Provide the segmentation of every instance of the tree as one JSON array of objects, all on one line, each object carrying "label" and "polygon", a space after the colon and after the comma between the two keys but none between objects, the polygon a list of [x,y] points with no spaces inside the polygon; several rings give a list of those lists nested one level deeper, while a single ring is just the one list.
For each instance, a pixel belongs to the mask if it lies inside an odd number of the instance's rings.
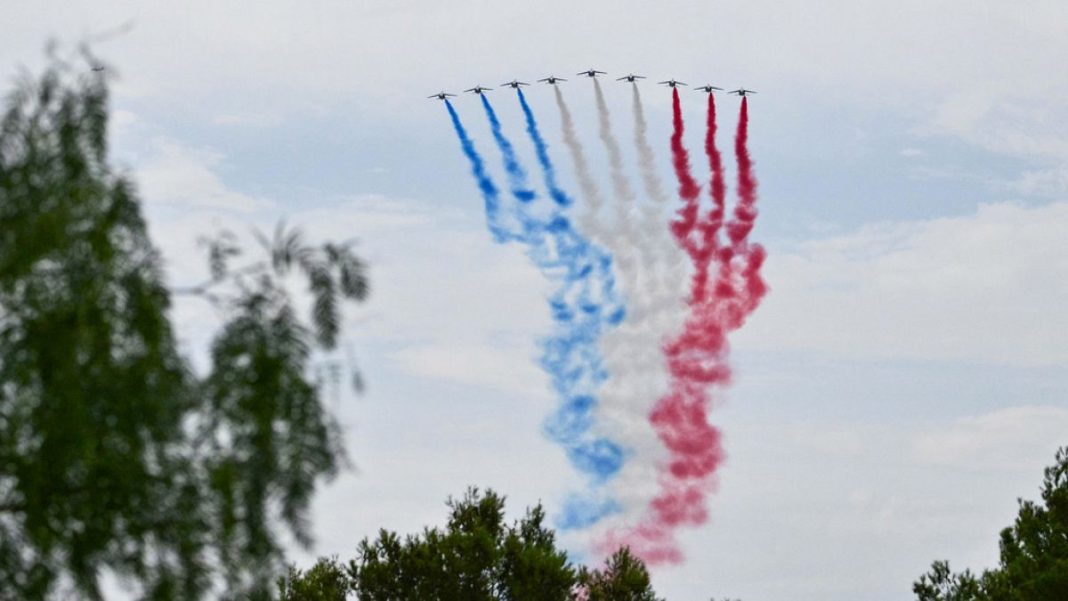
[{"label": "tree", "polygon": [[540,506],[530,509],[523,519],[510,526],[504,523],[504,499],[491,491],[483,495],[476,489],[470,489],[462,500],[449,499],[451,514],[445,529],[427,529],[419,536],[409,536],[402,540],[396,534],[383,531],[375,541],[363,540],[358,547],[358,556],[349,566],[354,590],[360,600],[383,601],[406,599],[463,599],[471,601],[505,599],[553,600],[567,598],[576,581],[576,571],[568,565],[566,554],[555,548],[555,534],[544,526],[544,512]]},{"label": "tree", "polygon": [[583,568],[578,579],[585,592],[585,598],[589,601],[658,601],[652,589],[648,572],[643,563],[624,547],[605,561],[605,567],[600,571],[593,571]]},{"label": "tree", "polygon": [[320,558],[314,566],[305,572],[294,567],[290,567],[286,576],[278,580],[279,601],[345,601],[351,586],[345,567],[339,563],[336,557],[330,558]]},{"label": "tree", "polygon": [[[344,459],[337,427],[320,402],[320,388],[308,372],[313,351],[332,348],[339,332],[341,299],[362,300],[368,292],[364,266],[344,245],[308,246],[298,234],[279,231],[269,260],[229,269],[242,252],[223,235],[211,247],[212,280],[194,291],[219,305],[225,322],[212,344],[210,373],[198,377],[177,349],[159,254],[149,239],[133,182],[111,171],[107,155],[108,92],[105,72],[56,59],[40,78],[22,76],[0,120],[0,599],[44,599],[65,592],[81,598],[100,599],[99,576],[104,569],[135,584],[142,599],[199,599],[210,593],[229,598],[266,598],[283,564],[280,526],[307,545],[307,508],[316,483],[335,474]],[[309,326],[299,317],[282,278],[294,266],[307,276],[314,306]]]},{"label": "tree", "polygon": [[985,571],[978,578],[966,569],[963,573],[953,574],[947,561],[935,561],[930,571],[913,584],[913,590],[920,601],[1050,601],[1068,599],[1068,446],[1058,450],[1054,465],[1045,468],[1041,503],[1020,500],[1018,515],[1013,525],[1002,530],[1000,537],[1000,559],[998,567]]},{"label": "tree", "polygon": [[528,510],[523,518],[509,525],[504,520],[504,498],[491,491],[468,490],[462,500],[449,499],[450,516],[445,528],[425,528],[422,533],[402,538],[393,532],[381,531],[375,540],[365,539],[358,545],[357,557],[349,562],[343,577],[335,559],[322,559],[306,573],[291,567],[288,578],[279,583],[283,601],[342,601],[346,597],[338,591],[347,590],[363,601],[448,600],[541,601],[613,600],[618,601],[656,601],[645,566],[624,547],[606,561],[603,571],[576,568],[569,563],[565,552],[556,548],[554,532],[544,525],[545,515],[540,505]]}]

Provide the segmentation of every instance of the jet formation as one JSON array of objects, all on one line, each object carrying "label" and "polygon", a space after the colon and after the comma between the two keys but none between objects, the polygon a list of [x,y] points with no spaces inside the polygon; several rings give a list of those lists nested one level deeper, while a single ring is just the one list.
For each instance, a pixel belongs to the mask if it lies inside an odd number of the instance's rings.
[{"label": "jet formation", "polygon": [[[608,73],[590,67],[590,69],[578,72],[576,75],[594,78]],[[537,82],[555,85],[569,80],[554,75],[537,80]],[[707,84],[693,89],[696,91],[711,94],[717,91],[723,91],[723,88]],[[615,79],[617,81],[635,83],[640,79],[645,79],[646,76],[630,74]],[[658,84],[674,88],[685,86],[689,84],[673,79],[658,82]],[[515,89],[531,84],[514,79],[499,86]],[[464,91],[470,93],[480,95],[493,88],[481,85],[477,85]],[[744,97],[758,92],[745,88],[739,88],[726,93]],[[456,95],[443,91],[427,97],[443,100]]]}]

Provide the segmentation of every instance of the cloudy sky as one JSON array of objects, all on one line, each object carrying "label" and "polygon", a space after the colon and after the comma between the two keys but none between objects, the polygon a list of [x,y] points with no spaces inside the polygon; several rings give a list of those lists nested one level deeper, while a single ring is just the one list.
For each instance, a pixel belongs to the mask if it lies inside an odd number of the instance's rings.
[{"label": "cloudy sky", "polygon": [[[572,73],[587,68],[758,89],[751,103],[751,146],[761,184],[759,239],[770,251],[765,273],[773,292],[733,341],[736,384],[713,414],[729,453],[706,525],[683,536],[688,563],[654,572],[656,589],[671,600],[729,596],[747,600],[905,600],[912,582],[935,558],[978,569],[996,562],[996,532],[1013,520],[1017,497],[1033,497],[1058,444],[1068,443],[1068,211],[1068,5],[1061,0],[735,1],[432,1],[95,2],[3,0],[0,75],[8,86],[20,67],[39,68],[48,37],[67,43],[102,37],[94,48],[116,71],[112,129],[114,160],[137,181],[173,284],[196,282],[205,272],[196,237],[219,228],[269,227],[282,217],[319,239],[359,238],[358,250],[372,263],[373,299],[350,313],[341,358],[362,368],[369,388],[361,397],[343,391],[328,400],[344,424],[355,468],[321,491],[315,504],[316,554],[351,555],[358,539],[383,527],[408,531],[443,520],[445,498],[473,484],[505,492],[514,510],[542,500],[551,512],[577,481],[559,451],[538,432],[554,401],[532,358],[548,325],[545,282],[517,248],[494,245],[485,232],[480,200],[441,105],[423,98],[438,90]],[[217,316],[194,300],[182,300],[174,312],[191,356],[199,354]],[[666,178],[670,95],[646,84],[647,115]],[[595,140],[593,97],[586,82],[571,82],[566,90],[584,139]],[[527,94],[559,152],[558,122],[548,89],[533,89]],[[490,139],[473,98],[455,103],[485,151]],[[521,134],[518,109],[501,94],[497,104],[506,128]],[[605,83],[612,112],[625,115],[629,96]],[[695,96],[683,99],[690,123],[700,122],[701,108]],[[692,126],[686,143],[698,150],[702,132]]]}]

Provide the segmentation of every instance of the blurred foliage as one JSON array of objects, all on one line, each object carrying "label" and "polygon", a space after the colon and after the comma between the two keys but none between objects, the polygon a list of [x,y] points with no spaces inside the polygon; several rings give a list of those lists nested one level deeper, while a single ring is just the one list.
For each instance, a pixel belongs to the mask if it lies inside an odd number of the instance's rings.
[{"label": "blurred foliage", "polygon": [[348,598],[342,590],[364,601],[434,600],[555,601],[589,600],[656,601],[645,566],[624,548],[607,560],[603,570],[576,569],[569,563],[565,552],[556,547],[554,532],[544,525],[545,515],[540,506],[528,510],[523,518],[509,525],[504,520],[504,499],[491,491],[484,493],[471,488],[461,500],[449,499],[450,516],[445,528],[426,528],[422,533],[405,537],[383,530],[375,540],[364,539],[343,574],[336,559],[322,559],[306,573],[291,567],[288,577],[279,583],[283,601],[338,601]]},{"label": "blurred foliage", "polygon": [[1060,601],[1068,599],[1068,446],[1057,451],[1054,465],[1045,468],[1041,503],[1020,500],[1018,514],[1014,524],[1000,532],[1000,565],[977,576],[968,570],[954,574],[947,561],[935,561],[930,571],[913,584],[913,590],[920,601]]},{"label": "blurred foliage", "polygon": [[[149,239],[134,185],[108,167],[108,72],[88,54],[70,63],[56,58],[39,78],[23,74],[7,99],[0,125],[0,599],[101,598],[99,575],[107,571],[132,584],[137,596],[144,599],[269,598],[283,565],[281,535],[308,544],[307,508],[317,483],[335,474],[344,459],[337,425],[321,406],[319,385],[310,377],[309,358],[316,348],[333,349],[340,329],[342,301],[367,297],[366,266],[344,245],[308,246],[298,232],[279,230],[269,243],[268,260],[231,270],[240,249],[223,235],[208,250],[212,281],[192,291],[218,304],[224,323],[212,342],[210,372],[199,378],[178,352],[159,255]],[[293,268],[307,280],[313,307],[306,326],[282,280]]]}]

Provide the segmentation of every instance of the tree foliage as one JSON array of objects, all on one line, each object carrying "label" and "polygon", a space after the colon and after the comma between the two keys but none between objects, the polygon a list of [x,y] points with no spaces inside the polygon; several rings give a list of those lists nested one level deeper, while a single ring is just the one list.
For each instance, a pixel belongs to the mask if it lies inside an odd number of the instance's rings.
[{"label": "tree foliage", "polygon": [[1057,451],[1054,465],[1046,467],[1041,491],[1042,503],[1020,500],[1018,514],[1013,525],[1002,530],[1000,537],[1000,560],[998,566],[977,576],[968,571],[954,574],[946,561],[935,561],[930,571],[914,583],[913,590],[920,601],[1049,601],[1068,599],[1068,446]]},{"label": "tree foliage", "polygon": [[458,599],[474,601],[575,601],[582,600],[656,601],[645,566],[624,548],[608,559],[602,571],[571,566],[565,552],[556,547],[554,532],[544,525],[545,515],[540,505],[528,510],[523,518],[509,524],[504,519],[504,498],[491,491],[469,490],[461,500],[449,499],[450,516],[445,528],[427,528],[417,535],[402,536],[383,530],[375,540],[365,539],[358,544],[357,557],[349,562],[343,575],[336,559],[322,559],[306,573],[292,568],[288,577],[279,583],[283,601],[340,601],[349,598],[339,592],[343,589],[362,601],[399,601],[413,599],[443,601]]},{"label": "tree foliage", "polygon": [[624,547],[605,561],[605,566],[600,570],[590,570],[584,567],[580,570],[579,581],[586,601],[659,601],[652,588],[648,572],[642,561],[630,553],[629,549]]},{"label": "tree foliage", "polygon": [[[134,583],[143,599],[197,599],[209,594],[233,598],[266,598],[282,563],[279,523],[301,542],[308,543],[306,514],[315,483],[336,473],[343,458],[337,426],[321,405],[318,384],[308,375],[311,352],[336,344],[343,299],[363,300],[368,290],[365,266],[345,245],[308,246],[298,234],[279,229],[266,261],[231,270],[241,251],[234,243],[209,248],[212,281],[194,291],[217,303],[225,322],[212,343],[210,373],[198,377],[178,351],[158,252],[151,244],[133,183],[110,169],[107,153],[108,91],[105,73],[57,60],[38,78],[22,76],[0,121],[0,599],[43,599],[66,591],[76,597],[100,600],[99,575],[106,570]],[[295,265],[307,279],[313,307],[308,326],[299,318],[282,277]]]}]

